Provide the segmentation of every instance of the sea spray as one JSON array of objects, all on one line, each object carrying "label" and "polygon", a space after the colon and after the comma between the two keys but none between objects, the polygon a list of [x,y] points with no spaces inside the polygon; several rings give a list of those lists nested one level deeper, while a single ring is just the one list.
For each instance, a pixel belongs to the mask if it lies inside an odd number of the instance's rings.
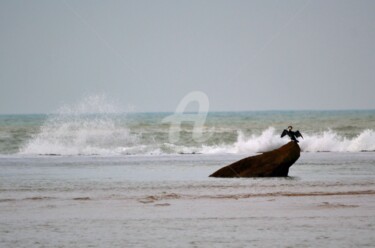
[{"label": "sea spray", "polygon": [[[344,137],[331,130],[324,131],[321,133],[310,134],[306,133],[303,134],[304,138],[299,138],[299,144],[303,152],[352,152],[375,151],[375,134],[374,130],[368,129],[363,131],[358,135],[352,138]],[[211,151],[209,146],[204,148],[204,153],[220,153],[233,153],[237,154],[250,153],[255,153],[269,151],[277,148],[290,141],[288,137],[280,138],[280,134],[279,134],[274,127],[269,127],[259,135],[255,135],[245,136],[243,132],[239,131],[238,134],[237,141],[233,144],[220,147],[213,147]]]},{"label": "sea spray", "polygon": [[[285,144],[290,141],[288,137],[280,138],[280,135],[274,127],[269,127],[260,134],[252,134],[248,136],[244,134],[241,130],[237,131],[237,140],[233,143],[227,143],[223,141],[219,144],[202,144],[194,146],[188,146],[168,144],[168,150],[160,149],[166,153],[186,153],[219,154],[251,154],[269,151],[277,148]],[[375,134],[374,130],[366,129],[358,135],[352,138],[347,138],[339,135],[331,130],[325,131],[315,134],[304,134],[304,139],[300,138],[299,144],[303,152],[352,152],[375,151]]]},{"label": "sea spray", "polygon": [[374,130],[367,129],[363,131],[358,135],[352,138],[347,138],[339,135],[335,132],[331,130],[325,131],[321,133],[315,134],[308,134],[304,135],[305,139],[300,142],[300,144],[302,151],[311,152],[352,152],[371,151],[375,151],[375,134]]},{"label": "sea spray", "polygon": [[[193,139],[193,124],[184,121],[181,126],[180,141],[172,142],[168,137],[170,126],[161,120],[172,113],[139,113],[125,114],[105,97],[101,96],[90,96],[75,104],[62,106],[56,113],[43,118],[38,125],[28,129],[23,125],[21,130],[34,130],[30,135],[25,136],[23,144],[19,150],[19,154],[36,155],[47,155],[51,154],[64,155],[96,155],[100,156],[125,155],[195,154],[241,154],[245,155],[268,151],[277,148],[290,141],[288,137],[280,138],[281,131],[288,125],[291,118],[298,119],[299,123],[294,125],[302,132],[304,139],[300,138],[300,146],[303,152],[352,152],[375,151],[375,111],[345,112],[330,112],[329,119],[326,112],[275,112],[243,112],[209,113],[205,124],[204,135],[210,138],[200,143]],[[9,128],[5,126],[1,130],[8,130]],[[315,125],[318,121],[322,125]]]},{"label": "sea spray", "polygon": [[78,103],[74,105],[66,105],[60,108],[56,114],[52,114],[40,128],[40,132],[36,135],[20,149],[20,154],[66,155],[116,154],[124,150],[128,147],[133,147],[137,144],[138,140],[136,135],[131,135],[127,127],[122,123],[118,117],[120,113],[114,105],[109,103],[105,96],[88,96]]}]

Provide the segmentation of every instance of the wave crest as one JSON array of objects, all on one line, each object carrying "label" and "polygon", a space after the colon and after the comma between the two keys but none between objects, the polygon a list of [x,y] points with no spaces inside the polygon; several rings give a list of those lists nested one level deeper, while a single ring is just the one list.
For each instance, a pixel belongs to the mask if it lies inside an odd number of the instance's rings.
[{"label": "wave crest", "polygon": [[368,129],[363,131],[357,136],[351,139],[341,136],[331,130],[325,131],[321,134],[305,135],[305,139],[300,142],[300,145],[303,151],[314,152],[352,152],[371,151],[375,151],[375,134],[374,130]]},{"label": "wave crest", "polygon": [[[175,143],[168,141],[168,133],[169,127],[160,123],[148,122],[142,118],[133,123],[133,134],[126,124],[123,114],[103,96],[88,96],[77,104],[63,106],[56,114],[50,115],[46,122],[40,127],[40,132],[32,137],[28,142],[21,147],[19,154],[64,155],[117,155],[140,154],[183,154],[188,153],[193,154],[197,153],[208,154],[245,154],[269,151],[277,148],[290,141],[287,137],[280,138],[280,131],[271,126],[256,134],[247,134],[242,130],[235,130],[239,127],[221,128],[220,121],[210,128],[205,129],[204,135],[212,138],[202,143],[191,142],[192,132],[186,129],[181,142]],[[303,152],[350,152],[375,151],[375,133],[373,129],[368,129],[351,138],[345,137],[331,130],[320,132],[303,132],[304,139],[300,139],[300,146]]]},{"label": "wave crest", "polygon": [[77,104],[72,106],[68,105],[64,106],[55,114],[51,115],[41,127],[40,132],[25,144],[20,150],[20,154],[62,155],[67,155],[118,154],[122,148],[133,147],[138,143],[138,136],[130,134],[129,130],[117,119],[117,111],[113,104],[109,104],[105,96],[90,96],[85,98]]},{"label": "wave crest", "polygon": [[[61,122],[54,120],[49,120],[42,128],[41,132],[25,145],[20,154],[38,154],[49,155],[53,154],[62,155],[117,155],[140,154],[202,154],[242,154],[263,152],[275,149],[289,142],[289,138],[281,138],[275,128],[271,127],[265,130],[260,134],[247,136],[240,130],[237,134],[237,140],[233,143],[225,143],[213,145],[201,144],[194,146],[187,146],[168,143],[155,143],[151,144],[143,143],[139,137],[130,133],[128,129],[122,126],[116,125],[112,119],[100,118],[87,118],[80,117],[80,119],[72,119]],[[304,134],[304,139],[300,139],[300,147],[303,152],[352,152],[375,151],[375,134],[374,130],[369,129],[363,131],[357,136],[351,139],[341,136],[330,130],[315,134]]]}]

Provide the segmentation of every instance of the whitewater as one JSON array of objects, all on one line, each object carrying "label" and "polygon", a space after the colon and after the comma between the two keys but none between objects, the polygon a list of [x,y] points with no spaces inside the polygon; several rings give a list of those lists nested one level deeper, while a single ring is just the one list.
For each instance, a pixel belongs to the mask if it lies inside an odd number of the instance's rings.
[{"label": "whitewater", "polygon": [[[212,137],[216,137],[217,142],[207,142],[200,144],[195,144],[190,138],[193,131],[188,127],[182,131],[187,144],[173,144],[168,141],[168,128],[161,126],[157,123],[148,129],[147,127],[134,133],[127,126],[116,123],[116,117],[100,116],[59,116],[48,119],[40,128],[40,132],[34,135],[20,147],[19,154],[62,155],[96,155],[165,154],[191,153],[212,154],[220,154],[224,153],[241,154],[262,152],[274,149],[286,143],[288,138],[280,139],[280,132],[281,128],[269,127],[257,134],[247,134],[242,130],[235,127],[221,131],[215,126],[216,131],[207,132]],[[311,134],[306,132],[300,142],[301,149],[305,152],[352,152],[375,151],[375,132],[371,129],[366,129],[357,134],[353,133],[351,138],[339,134],[331,129]],[[160,135],[165,135],[160,142],[155,139]],[[219,140],[220,135],[226,135],[228,139]],[[153,114],[149,114],[148,118],[154,118]],[[132,117],[124,116],[125,120]],[[232,117],[228,114],[228,118]]]}]

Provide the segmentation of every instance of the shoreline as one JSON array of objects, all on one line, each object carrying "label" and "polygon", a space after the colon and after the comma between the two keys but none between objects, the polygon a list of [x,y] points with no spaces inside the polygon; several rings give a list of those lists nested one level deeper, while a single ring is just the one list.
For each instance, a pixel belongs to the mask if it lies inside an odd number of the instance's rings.
[{"label": "shoreline", "polygon": [[[352,247],[369,246],[375,242],[375,237],[372,235],[375,229],[375,197],[371,195],[312,195],[310,196],[293,196],[259,197],[236,199],[230,198],[206,199],[182,199],[173,197],[157,201],[145,202],[122,200],[90,200],[82,198],[71,201],[34,201],[26,203],[13,202],[1,203],[0,222],[1,244],[5,247],[17,246],[22,247],[38,247],[45,245],[51,247],[88,246],[99,247],[105,246],[120,247],[131,245],[139,247],[171,247],[175,244],[184,247],[194,247],[193,243],[201,245],[205,247],[223,245],[230,247],[248,246],[251,237],[251,246],[270,247],[276,246],[289,247],[311,246]],[[174,243],[167,241],[173,237]]]}]

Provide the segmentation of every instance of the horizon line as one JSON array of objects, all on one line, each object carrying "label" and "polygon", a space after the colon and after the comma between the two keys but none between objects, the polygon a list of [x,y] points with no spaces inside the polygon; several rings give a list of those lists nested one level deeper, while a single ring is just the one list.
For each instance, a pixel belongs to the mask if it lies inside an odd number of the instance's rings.
[{"label": "horizon line", "polygon": [[[203,113],[235,113],[256,112],[309,112],[307,111],[316,112],[320,112],[343,111],[375,111],[375,108],[355,108],[351,109],[277,109],[255,110],[216,110],[205,112],[200,112]],[[108,114],[149,114],[164,113],[166,114],[175,113],[175,111],[118,111],[120,112],[110,113]],[[13,115],[47,115],[60,114],[55,112],[51,112],[39,113],[36,112],[32,113],[0,113],[0,116]],[[185,111],[187,112],[182,112],[185,113],[200,113],[197,111]],[[101,114],[103,113],[93,112],[87,112],[87,114]]]}]

